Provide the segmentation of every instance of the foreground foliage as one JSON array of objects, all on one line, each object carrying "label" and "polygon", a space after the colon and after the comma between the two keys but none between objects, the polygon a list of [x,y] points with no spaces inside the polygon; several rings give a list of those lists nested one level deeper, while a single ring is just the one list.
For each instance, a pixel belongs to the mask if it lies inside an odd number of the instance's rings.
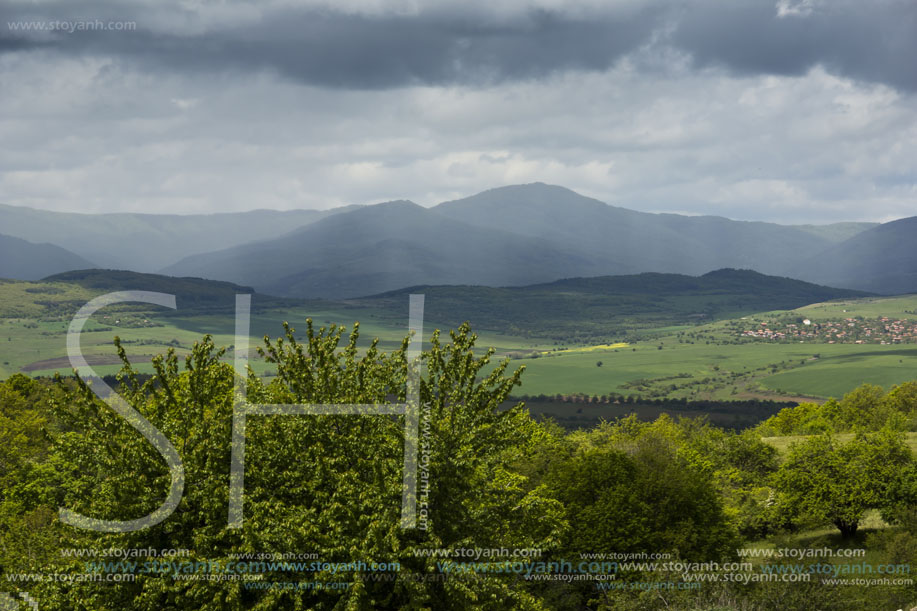
[{"label": "foreground foliage", "polygon": [[[857,524],[864,510],[877,507],[895,528],[870,535],[871,546],[886,559],[915,562],[917,478],[910,455],[891,425],[844,445],[822,436],[793,449],[784,461],[752,430],[737,435],[699,420],[660,418],[648,424],[631,417],[573,433],[533,420],[521,405],[502,409],[523,371],[507,372],[507,361],[491,366],[492,351],[475,356],[475,337],[465,324],[444,340],[436,332],[423,353],[420,396],[422,528],[400,528],[405,426],[401,415],[248,416],[243,528],[231,530],[227,523],[233,411],[238,380],[222,349],[206,336],[182,363],[173,351],[154,360],[155,376],[143,382],[118,345],[123,364],[118,392],[174,444],[185,468],[184,495],[174,514],[151,529],[109,535],[72,528],[59,522],[58,507],[96,518],[126,520],[144,516],[159,506],[169,490],[170,474],[157,450],[77,379],[48,384],[15,375],[0,386],[0,579],[26,574],[72,576],[17,585],[41,600],[42,609],[533,609],[762,609],[847,608],[839,588],[816,588],[814,584],[709,584],[697,591],[599,590],[593,581],[531,580],[509,570],[517,558],[486,558],[468,571],[463,559],[423,552],[431,550],[480,549],[538,550],[537,561],[562,563],[609,553],[662,553],[682,562],[735,561],[741,542],[792,531],[805,521]],[[406,401],[407,339],[398,350],[358,349],[359,329],[314,329],[309,321],[303,343],[288,326],[282,339],[265,339],[262,354],[277,370],[270,382],[248,373],[248,401],[263,404],[380,404]],[[142,572],[143,557],[128,581],[87,581],[75,576],[131,573],[114,558],[65,555],[68,549],[187,549],[189,555],[171,558],[168,573]],[[229,563],[267,553],[271,557],[315,561],[317,566],[265,564],[250,574],[181,574],[178,563]],[[623,583],[679,581],[682,576],[631,567],[616,574]],[[908,394],[896,391],[896,414],[914,409]],[[889,604],[904,605],[908,589],[887,592]]]}]

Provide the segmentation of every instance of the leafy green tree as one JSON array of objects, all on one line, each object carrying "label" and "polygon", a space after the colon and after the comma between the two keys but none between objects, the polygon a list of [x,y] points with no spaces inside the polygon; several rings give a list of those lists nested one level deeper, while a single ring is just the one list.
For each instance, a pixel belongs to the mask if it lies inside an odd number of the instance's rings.
[{"label": "leafy green tree", "polygon": [[891,524],[903,524],[905,529],[911,531],[912,536],[917,537],[917,461],[911,460],[889,484],[887,492],[886,502],[882,508],[882,517]]},{"label": "leafy green tree", "polygon": [[883,403],[884,392],[881,387],[869,384],[863,384],[845,395],[839,403],[839,407],[837,415],[837,430],[849,430],[859,429],[866,430],[877,430],[883,426],[888,416],[888,412]]},{"label": "leafy green tree", "polygon": [[34,396],[41,393],[39,384],[21,374],[17,374],[0,384],[0,481],[4,484],[2,490],[6,491],[13,482],[21,478],[21,470],[47,451],[48,444],[42,430],[47,424],[46,416],[36,408]]},{"label": "leafy green tree", "polygon": [[687,433],[680,452],[693,467],[711,478],[723,501],[726,516],[739,532],[745,537],[762,537],[777,528],[777,518],[769,508],[768,502],[774,491],[766,484],[777,468],[777,452],[774,447],[762,441],[753,430],[735,434],[703,423],[703,425],[683,426]]},{"label": "leafy green tree", "polygon": [[50,421],[49,404],[61,394],[46,383],[34,381],[21,374],[16,374],[0,384],[0,581],[13,572],[35,572],[58,558],[58,544],[59,534],[55,527],[57,501],[60,489],[59,482],[52,477],[54,469],[48,464],[50,443],[48,431],[54,429],[54,423]]},{"label": "leafy green tree", "polygon": [[[506,609],[543,607],[522,581],[486,574],[474,579],[427,580],[438,572],[437,559],[414,554],[415,548],[476,547],[524,547],[552,549],[564,528],[562,507],[516,468],[536,442],[540,430],[521,407],[498,409],[519,382],[521,370],[506,376],[507,360],[483,374],[493,353],[474,356],[475,337],[466,324],[443,345],[437,332],[423,356],[425,370],[420,383],[422,466],[429,474],[427,529],[400,529],[404,434],[403,417],[372,415],[306,416],[248,416],[243,529],[226,526],[235,374],[209,336],[195,346],[182,367],[174,350],[154,360],[155,377],[143,384],[118,344],[123,363],[119,393],[175,445],[185,468],[185,493],[175,513],[154,527],[129,533],[103,534],[56,525],[66,547],[191,548],[191,561],[219,561],[224,568],[238,553],[315,553],[327,563],[398,563],[402,569],[379,581],[365,567],[292,573],[279,568],[260,570],[264,582],[350,583],[346,589],[251,589],[239,581],[184,580],[142,573],[134,582],[43,584],[40,596],[50,607],[100,609],[256,609],[469,608]],[[54,437],[51,480],[61,489],[59,504],[89,517],[124,520],[144,516],[160,505],[169,488],[170,474],[156,450],[81,383],[57,403],[64,431]],[[248,373],[248,400],[257,403],[380,403],[405,401],[407,339],[400,348],[385,354],[375,341],[366,351],[357,348],[357,327],[342,346],[343,327],[315,330],[307,320],[306,340],[299,344],[291,327],[276,342],[266,338],[262,353],[278,372],[269,383]],[[86,572],[78,561],[67,566],[72,572]]]},{"label": "leafy green tree", "polygon": [[[734,529],[725,515],[721,499],[709,475],[691,466],[680,453],[678,428],[670,422],[640,423],[634,418],[626,418],[613,424],[604,423],[592,431],[569,434],[559,444],[554,438],[546,441],[544,458],[537,463],[547,471],[544,480],[552,494],[563,503],[570,526],[557,553],[558,558],[574,559],[588,553],[670,553],[683,560],[706,561],[732,556],[737,541]],[[545,589],[544,595],[558,608],[631,608],[632,596],[614,592],[597,592],[592,582],[575,582]],[[656,574],[618,576],[625,579],[657,580]],[[655,595],[650,606],[632,608],[657,608],[660,602]]]},{"label": "leafy green tree", "polygon": [[822,404],[805,402],[791,408],[785,408],[758,426],[757,430],[761,436],[808,435],[830,432],[877,431],[884,427],[889,427],[900,431],[917,429],[917,382],[908,382],[895,387],[886,394],[881,387],[869,384],[863,384],[845,395],[840,401],[830,399]]},{"label": "leafy green tree", "polygon": [[883,401],[883,405],[887,410],[893,414],[898,414],[905,418],[904,427],[908,430],[913,431],[917,430],[917,382],[911,381],[900,384],[894,387],[888,392]]},{"label": "leafy green tree", "polygon": [[762,423],[757,428],[758,433],[763,436],[808,435],[822,433],[835,430],[837,418],[838,403],[834,399],[830,399],[825,403],[820,405],[816,403],[804,402],[794,407],[783,408],[779,412]]},{"label": "leafy green tree", "polygon": [[852,441],[842,444],[829,434],[819,435],[792,446],[786,459],[775,476],[775,483],[792,509],[803,515],[833,523],[844,536],[852,536],[856,531],[860,520],[867,509],[887,507],[890,501],[890,492],[906,467],[912,463],[911,454],[900,435],[886,428],[878,433],[860,434]]},{"label": "leafy green tree", "polygon": [[671,552],[685,559],[708,559],[729,556],[735,543],[735,532],[726,518],[720,497],[709,475],[694,466],[681,454],[677,438],[681,434],[668,418],[649,424],[639,423],[635,418],[627,418],[614,425],[603,424],[593,432],[571,436],[579,447],[570,459],[556,464],[545,479],[553,493],[565,506],[571,527],[564,542],[567,552]]}]

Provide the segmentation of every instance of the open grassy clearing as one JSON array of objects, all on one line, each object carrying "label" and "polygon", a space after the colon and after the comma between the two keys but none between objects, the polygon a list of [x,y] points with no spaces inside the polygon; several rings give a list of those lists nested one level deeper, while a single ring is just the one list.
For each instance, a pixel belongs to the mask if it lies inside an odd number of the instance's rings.
[{"label": "open grassy clearing", "polygon": [[[793,436],[788,436],[768,437],[762,438],[763,441],[773,446],[779,451],[781,455],[785,455],[789,448],[792,444],[801,442],[808,438],[808,436],[798,435]],[[917,432],[907,432],[905,442],[911,450],[913,452],[917,453]],[[835,438],[842,443],[852,440],[854,436],[852,433],[836,434]]]},{"label": "open grassy clearing", "polygon": [[[813,550],[819,553],[826,549],[836,551],[837,555],[810,556],[796,559],[786,558],[782,561],[800,565],[823,564],[838,565],[842,566],[865,563],[872,566],[888,563],[881,552],[869,548],[867,541],[872,534],[890,528],[876,509],[871,509],[866,512],[855,535],[848,538],[842,536],[834,526],[812,528],[791,534],[777,535],[761,540],[745,544],[744,549],[777,550],[783,549],[804,550]],[[759,555],[748,554],[742,557],[742,561],[751,563],[756,567],[779,560]]]},{"label": "open grassy clearing", "polygon": [[[523,393],[530,394],[574,393],[601,394],[612,392],[656,396],[732,399],[751,398],[814,398],[839,397],[864,382],[888,387],[917,377],[917,345],[871,345],[750,341],[739,341],[729,320],[704,325],[672,328],[671,333],[651,342],[640,342],[625,349],[590,352],[552,353],[548,359],[518,359],[527,366]],[[917,313],[917,296],[866,299],[808,306],[799,310],[768,313],[747,317],[766,319],[778,315],[800,315],[815,308],[825,320],[853,315],[903,317]],[[647,379],[647,384],[635,385],[634,380]],[[815,314],[804,314],[815,320]]]}]

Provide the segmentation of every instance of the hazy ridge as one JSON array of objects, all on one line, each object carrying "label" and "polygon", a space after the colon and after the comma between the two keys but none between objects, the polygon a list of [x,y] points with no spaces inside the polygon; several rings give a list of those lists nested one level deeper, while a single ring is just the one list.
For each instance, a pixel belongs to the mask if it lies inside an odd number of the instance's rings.
[{"label": "hazy ridge", "polygon": [[607,204],[562,187],[535,183],[488,190],[470,197],[426,208],[405,200],[327,210],[257,211],[213,215],[73,214],[0,206],[0,226],[5,232],[27,240],[49,242],[76,253],[72,263],[50,256],[40,275],[21,269],[12,277],[35,279],[51,273],[92,266],[223,280],[252,287],[266,294],[303,298],[350,298],[380,293],[414,285],[522,286],[567,278],[635,274],[650,272],[696,275],[723,268],[746,269],[831,286],[891,294],[917,291],[917,217],[878,225],[870,223],[789,226],[760,222],[735,221],[721,217],[645,213]]}]

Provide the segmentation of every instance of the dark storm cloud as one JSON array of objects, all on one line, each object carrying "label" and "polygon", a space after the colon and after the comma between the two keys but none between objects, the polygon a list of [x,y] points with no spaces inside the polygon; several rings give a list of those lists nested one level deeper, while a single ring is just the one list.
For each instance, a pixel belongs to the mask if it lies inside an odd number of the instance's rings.
[{"label": "dark storm cloud", "polygon": [[917,2],[910,0],[855,1],[832,0],[821,3],[802,4],[807,9],[779,17],[774,2],[721,2],[700,4],[693,10],[685,12],[671,38],[672,43],[688,52],[699,63],[725,66],[739,73],[756,74],[801,75],[819,63],[833,73],[860,80],[884,83],[901,90],[916,91],[917,86]]},{"label": "dark storm cloud", "polygon": [[274,68],[282,73],[313,84],[344,87],[377,88],[415,84],[486,83],[538,76],[566,69],[603,70],[642,41],[648,32],[651,21],[635,24],[575,22],[540,12],[521,22],[497,26],[465,20],[459,21],[394,17],[378,18],[332,15],[297,15],[281,19],[267,28],[270,36],[250,35],[243,31],[226,38],[223,33],[204,37],[202,47],[216,51],[205,60],[218,63],[225,54],[233,61]]},{"label": "dark storm cloud", "polygon": [[62,3],[15,5],[6,11],[5,20],[105,18],[135,19],[137,31],[91,31],[26,33],[8,28],[0,30],[0,51],[22,50],[30,45],[54,48],[66,53],[87,53],[128,57],[179,70],[270,69],[301,82],[327,87],[379,89],[409,85],[488,84],[541,76],[572,69],[601,72],[638,47],[674,48],[689,54],[699,66],[718,65],[739,73],[798,75],[818,64],[837,74],[913,92],[917,85],[917,3],[912,0],[853,1],[785,0],[699,1],[684,5],[658,0],[649,0],[612,10],[597,5],[588,10],[534,8],[522,5],[498,15],[476,6],[459,3],[403,14],[333,10],[327,7],[296,8],[229,2],[230,13],[213,18],[207,5],[195,10],[156,5]]},{"label": "dark storm cloud", "polygon": [[[272,11],[251,23],[230,24],[196,33],[145,28],[142,15],[137,16],[137,31],[81,31],[35,35],[6,31],[0,39],[0,49],[22,49],[28,42],[36,46],[56,48],[62,51],[127,56],[181,69],[269,68],[300,81],[320,86],[375,89],[417,84],[490,83],[540,76],[569,69],[603,70],[647,39],[658,20],[658,9],[645,8],[623,19],[579,19],[542,10],[531,10],[507,20],[492,20],[455,11],[428,13],[410,16],[345,14],[313,9]],[[64,6],[52,19],[77,19]]]}]

